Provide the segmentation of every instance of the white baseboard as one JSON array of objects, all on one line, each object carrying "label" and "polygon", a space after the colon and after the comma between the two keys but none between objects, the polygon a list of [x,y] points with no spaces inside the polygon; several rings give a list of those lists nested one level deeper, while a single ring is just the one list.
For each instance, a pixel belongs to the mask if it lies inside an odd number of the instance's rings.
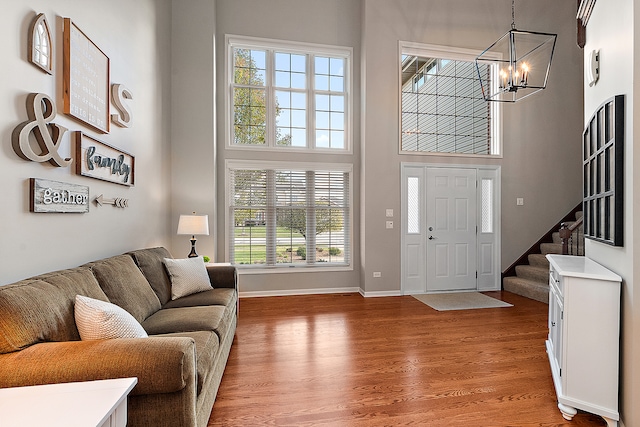
[{"label": "white baseboard", "polygon": [[361,293],[361,288],[353,287],[351,288],[330,288],[308,289],[285,290],[263,291],[251,291],[239,292],[239,298],[245,298],[261,297],[280,296],[309,295],[318,294],[328,294],[351,293]]},{"label": "white baseboard", "polygon": [[402,296],[402,292],[400,290],[388,291],[378,291],[366,292],[361,289],[359,291],[362,296],[367,298],[370,297],[383,297]]}]

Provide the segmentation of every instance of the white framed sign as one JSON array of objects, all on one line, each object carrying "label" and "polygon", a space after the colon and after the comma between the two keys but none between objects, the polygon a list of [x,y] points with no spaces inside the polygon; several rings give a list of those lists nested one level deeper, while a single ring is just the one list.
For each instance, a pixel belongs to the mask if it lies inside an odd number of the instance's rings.
[{"label": "white framed sign", "polygon": [[63,86],[64,112],[104,133],[109,133],[110,115],[109,111],[110,101],[109,92],[110,76],[110,60],[103,51],[96,45],[68,18],[64,18],[63,41]]}]

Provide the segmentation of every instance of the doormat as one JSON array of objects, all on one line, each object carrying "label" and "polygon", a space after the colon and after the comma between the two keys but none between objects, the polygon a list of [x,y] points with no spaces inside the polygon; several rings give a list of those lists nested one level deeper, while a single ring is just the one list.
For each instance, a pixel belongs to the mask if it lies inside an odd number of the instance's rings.
[{"label": "doormat", "polygon": [[413,295],[413,297],[434,309],[438,311],[463,310],[489,308],[511,307],[513,305],[477,292],[461,292],[459,293],[448,293],[426,294],[421,294]]}]

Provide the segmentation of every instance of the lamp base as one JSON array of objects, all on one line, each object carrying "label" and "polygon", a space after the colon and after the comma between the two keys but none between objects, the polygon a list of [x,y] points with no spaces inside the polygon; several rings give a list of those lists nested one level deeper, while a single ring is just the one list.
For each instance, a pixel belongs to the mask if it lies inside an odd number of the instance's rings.
[{"label": "lamp base", "polygon": [[191,251],[188,255],[189,258],[194,257],[198,257],[198,255],[196,252],[196,241],[195,236],[192,236],[192,239],[190,239],[191,243]]}]

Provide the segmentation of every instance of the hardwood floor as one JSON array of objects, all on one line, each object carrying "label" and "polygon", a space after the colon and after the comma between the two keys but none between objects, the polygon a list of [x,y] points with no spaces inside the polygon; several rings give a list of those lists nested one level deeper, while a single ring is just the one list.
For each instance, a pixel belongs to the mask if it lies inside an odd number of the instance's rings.
[{"label": "hardwood floor", "polygon": [[236,337],[208,426],[479,426],[487,427],[510,426],[560,426],[573,427],[606,425],[602,418],[581,412],[571,422],[564,420],[556,406],[556,398],[545,348],[548,306],[507,292],[492,292],[486,294],[511,303],[515,307],[474,310],[439,312],[411,297],[364,298],[358,294],[316,295],[242,299]]}]

